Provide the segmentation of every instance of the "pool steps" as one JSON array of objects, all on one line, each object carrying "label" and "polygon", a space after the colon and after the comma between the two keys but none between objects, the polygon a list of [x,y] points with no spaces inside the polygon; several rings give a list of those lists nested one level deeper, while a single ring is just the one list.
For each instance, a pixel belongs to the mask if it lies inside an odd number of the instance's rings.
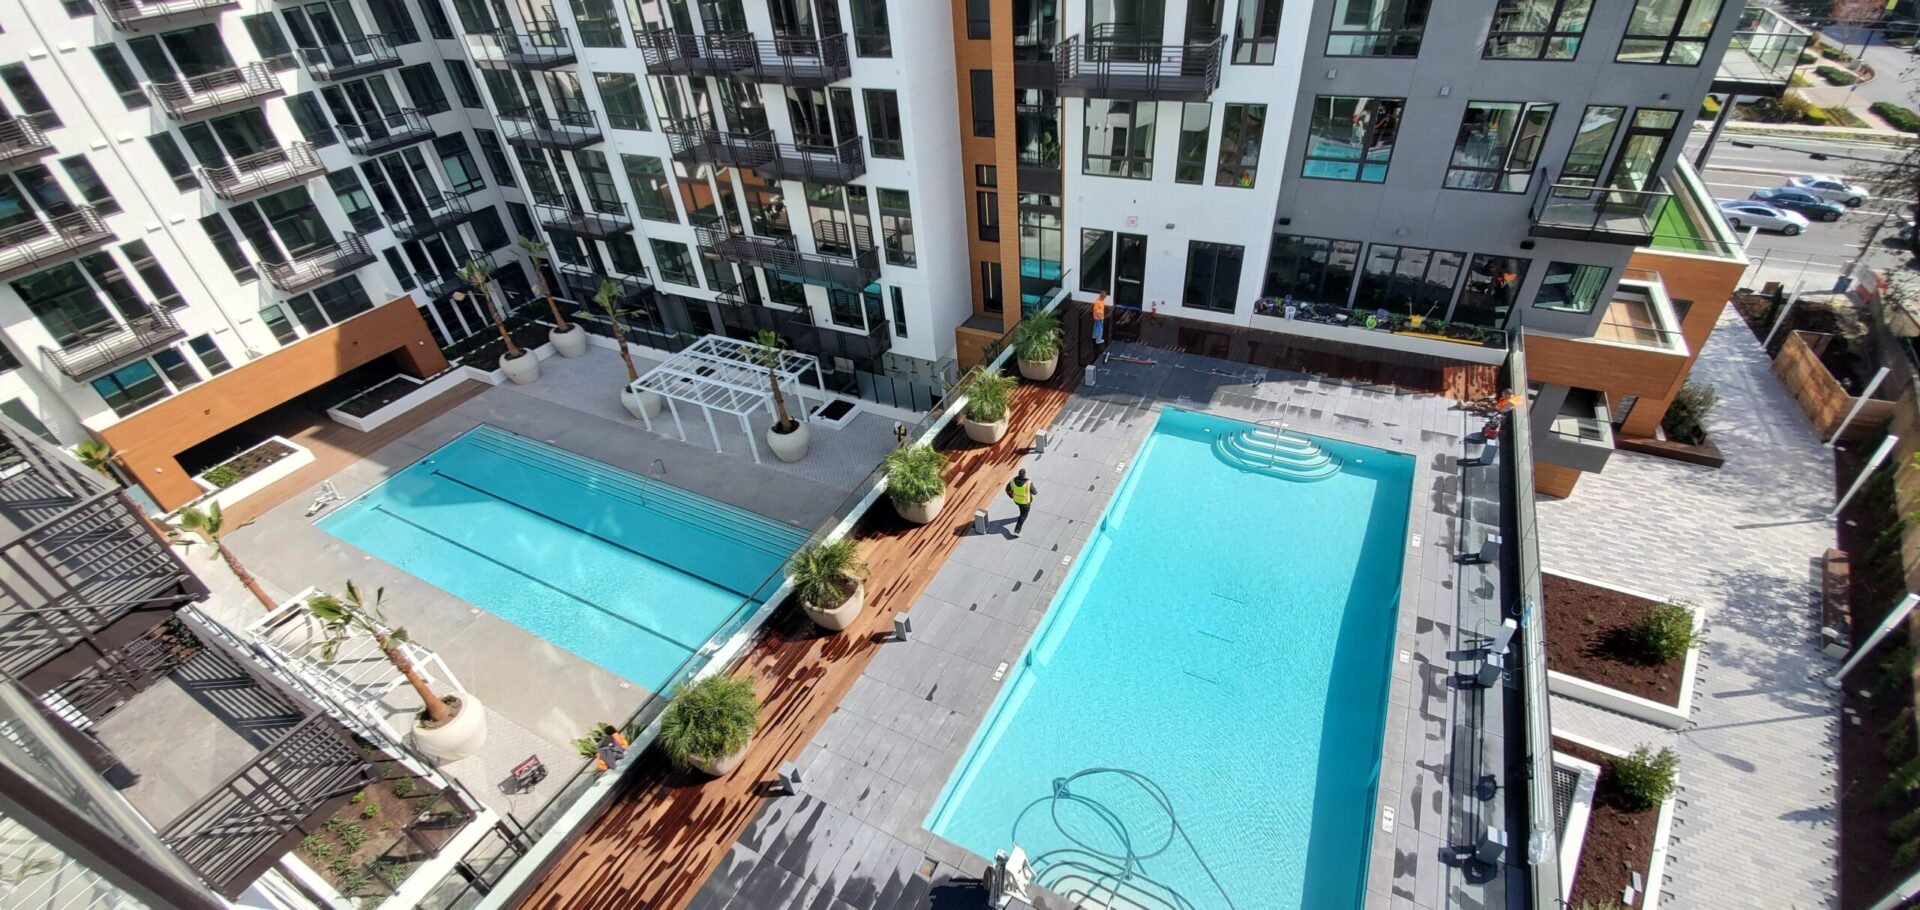
[{"label": "pool steps", "polygon": [[1342,462],[1311,440],[1276,428],[1260,427],[1218,435],[1214,444],[1215,451],[1223,460],[1243,469],[1295,481],[1306,482],[1321,480],[1339,473]]}]

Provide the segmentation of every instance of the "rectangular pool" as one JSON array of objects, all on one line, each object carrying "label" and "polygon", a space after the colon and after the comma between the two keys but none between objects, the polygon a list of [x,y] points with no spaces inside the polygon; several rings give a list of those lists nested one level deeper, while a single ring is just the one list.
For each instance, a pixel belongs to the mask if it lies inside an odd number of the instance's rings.
[{"label": "rectangular pool", "polygon": [[483,424],[440,448],[319,522],[319,528],[407,572],[641,686],[659,693],[687,657],[719,633],[730,633],[753,612],[739,609],[747,600],[763,601],[780,585],[777,571],[807,536],[800,529]]},{"label": "rectangular pool", "polygon": [[1099,906],[1117,890],[1115,905],[1231,910],[1352,908],[1362,905],[1414,466],[1410,456],[1166,408],[926,822],[931,832],[988,857],[1017,843],[1033,858],[1043,886]]}]

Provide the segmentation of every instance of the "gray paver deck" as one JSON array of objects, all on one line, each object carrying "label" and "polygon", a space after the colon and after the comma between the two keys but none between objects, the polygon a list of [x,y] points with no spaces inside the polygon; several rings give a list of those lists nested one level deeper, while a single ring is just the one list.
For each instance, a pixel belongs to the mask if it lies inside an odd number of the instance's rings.
[{"label": "gray paver deck", "polygon": [[1706,630],[1690,726],[1676,733],[1558,697],[1553,700],[1554,727],[1624,747],[1669,744],[1680,754],[1679,799],[1662,906],[1681,908],[1822,908],[1836,905],[1835,757],[1838,710],[1836,697],[1818,681],[1834,664],[1817,650],[1817,558],[1835,539],[1825,515],[1833,502],[1832,458],[1774,376],[1759,343],[1729,308],[1694,370],[1694,380],[1714,384],[1720,397],[1708,426],[1727,463],[1717,471],[1618,451],[1602,473],[1584,477],[1569,500],[1538,502],[1543,565],[1592,579],[1694,602],[1705,612]]}]

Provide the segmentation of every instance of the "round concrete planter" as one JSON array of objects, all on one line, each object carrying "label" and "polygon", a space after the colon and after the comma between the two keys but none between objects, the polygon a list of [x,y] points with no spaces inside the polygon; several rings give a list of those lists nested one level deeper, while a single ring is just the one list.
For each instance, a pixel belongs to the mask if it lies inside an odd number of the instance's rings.
[{"label": "round concrete planter", "polygon": [[855,590],[839,605],[830,609],[822,610],[803,604],[803,609],[812,621],[824,629],[837,632],[846,629],[857,620],[864,606],[864,584],[856,582]]},{"label": "round concrete planter", "polygon": [[586,353],[588,346],[588,335],[583,326],[577,323],[572,323],[565,332],[554,330],[548,334],[557,355],[568,358],[580,357]]},{"label": "round concrete planter", "polygon": [[904,519],[915,524],[925,524],[935,519],[944,506],[945,496],[944,492],[925,503],[911,504],[893,500],[897,513]]},{"label": "round concrete planter", "polygon": [[963,418],[963,423],[966,434],[973,442],[981,444],[992,444],[1001,440],[1006,434],[1008,427],[1008,421],[1004,416],[1001,420],[989,423],[985,423]]},{"label": "round concrete planter", "polygon": [[508,379],[515,384],[528,384],[537,380],[540,375],[539,358],[529,350],[523,350],[521,356],[516,358],[504,356],[500,359],[500,367]]},{"label": "round concrete planter", "polygon": [[422,754],[440,764],[459,760],[478,753],[484,743],[487,732],[484,707],[472,693],[460,692],[448,697],[454,701],[455,716],[446,724],[435,728],[428,728],[423,721],[416,720],[412,733],[415,746]]},{"label": "round concrete planter", "polygon": [[656,393],[649,391],[636,391],[629,388],[622,388],[620,395],[622,405],[636,419],[650,419],[659,415],[663,407],[663,398]]},{"label": "round concrete planter", "polygon": [[803,422],[797,422],[792,432],[778,433],[770,426],[765,436],[768,447],[781,462],[792,463],[801,460],[807,453],[810,440],[809,424]]},{"label": "round concrete planter", "polygon": [[733,753],[710,760],[699,758],[692,758],[688,761],[693,767],[709,775],[716,777],[723,776],[727,774],[739,765],[751,743],[750,742]]},{"label": "round concrete planter", "polygon": [[1040,382],[1050,379],[1055,373],[1058,362],[1058,354],[1044,361],[1032,361],[1016,357],[1018,368],[1023,377],[1031,381]]}]

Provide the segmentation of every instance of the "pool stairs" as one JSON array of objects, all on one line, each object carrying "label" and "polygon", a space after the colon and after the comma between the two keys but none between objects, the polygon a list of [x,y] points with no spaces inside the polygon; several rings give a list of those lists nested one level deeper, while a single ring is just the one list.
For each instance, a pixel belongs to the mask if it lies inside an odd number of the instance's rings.
[{"label": "pool stairs", "polygon": [[1105,910],[1195,910],[1194,905],[1173,888],[1136,872],[1123,877],[1112,860],[1085,851],[1069,848],[1052,851],[1034,860],[1038,875],[1036,883],[1077,906]]},{"label": "pool stairs", "polygon": [[1308,438],[1287,431],[1274,423],[1264,423],[1256,428],[1218,435],[1214,444],[1215,451],[1223,460],[1243,469],[1300,482],[1318,481],[1337,474],[1342,462]]}]

